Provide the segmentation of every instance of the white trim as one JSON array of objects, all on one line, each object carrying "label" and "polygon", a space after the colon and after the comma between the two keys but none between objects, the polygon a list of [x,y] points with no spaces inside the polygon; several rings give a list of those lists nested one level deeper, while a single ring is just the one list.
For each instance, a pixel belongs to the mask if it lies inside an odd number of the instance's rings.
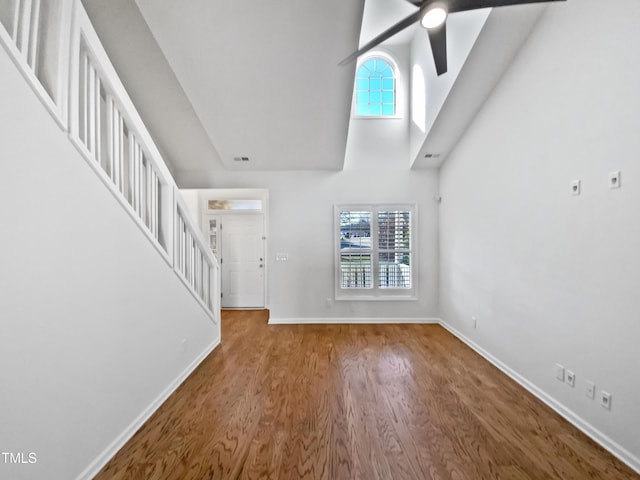
[{"label": "white trim", "polygon": [[440,318],[440,325],[492,364],[517,383],[524,388],[589,437],[636,472],[640,474],[640,459],[603,433],[577,414],[531,382],[447,323]]},{"label": "white trim", "polygon": [[[128,95],[117,73],[105,51],[80,1],[74,4],[71,51],[73,52],[70,71],[71,91],[75,94],[78,90],[77,80],[78,64],[77,54],[80,50],[80,39],[84,38],[84,45],[94,67],[106,89],[110,91],[115,100],[120,112],[130,129],[134,132],[140,146],[154,165],[160,177],[166,182],[175,185],[171,174],[131,99]],[[72,136],[79,137],[77,111],[77,99],[75,95],[71,95],[70,118],[70,132]]]},{"label": "white trim", "polygon": [[183,218],[183,219],[193,234],[194,239],[211,265],[214,266],[218,264],[217,260],[214,256],[207,244],[204,234],[193,219],[185,202],[178,188],[175,186],[174,191],[175,207],[174,211],[179,212]]},{"label": "white trim", "polygon": [[354,317],[336,317],[314,318],[310,317],[306,318],[299,317],[297,318],[270,318],[268,323],[271,324],[440,324],[439,318],[419,317]]},{"label": "white trim", "polygon": [[[178,271],[174,270],[176,275],[192,296],[197,302],[214,323],[218,326],[219,322],[218,314],[219,310],[212,311],[201,298],[185,277]],[[219,276],[218,269],[214,267],[212,277],[216,278]],[[213,307],[215,309],[215,302]]]},{"label": "white trim", "polygon": [[71,4],[69,0],[64,0],[61,4],[61,19],[59,27],[59,46],[57,54],[58,63],[57,82],[57,91],[51,93],[59,97],[54,100],[45,89],[32,68],[27,62],[26,53],[21,52],[17,45],[17,29],[21,19],[18,4],[13,34],[16,38],[12,38],[0,23],[0,43],[5,49],[13,63],[57,124],[63,132],[68,129],[67,105],[68,78],[65,63],[68,57],[70,24],[68,20],[71,15]]},{"label": "white trim", "polygon": [[159,241],[155,238],[137,214],[133,208],[127,201],[122,194],[99,164],[91,160],[91,155],[81,140],[74,136],[68,134],[68,138],[90,167],[125,211],[154,247],[160,254],[167,264],[173,268],[172,247],[171,242],[166,251]]},{"label": "white trim", "polygon": [[[334,301],[415,301],[419,299],[418,273],[419,258],[418,247],[418,224],[419,212],[417,203],[409,202],[405,203],[334,203]],[[378,243],[378,212],[393,210],[409,211],[411,215],[410,226],[410,245],[408,250],[411,257],[411,288],[378,287],[380,249]],[[343,251],[341,247],[341,226],[340,213],[344,211],[367,211],[371,213],[371,245],[370,252],[372,261],[371,268],[372,286],[368,288],[359,287],[341,288],[341,255],[350,251]]]},{"label": "white trim", "polygon": [[[181,273],[174,269],[175,274],[204,311],[217,326],[219,323],[219,319],[217,315],[217,311],[211,311],[204,301],[200,298],[198,294],[195,290]],[[212,277],[218,277],[218,269],[213,267],[213,273]],[[214,306],[215,309],[215,303]]]},{"label": "white trim", "polygon": [[[176,186],[173,190],[174,205],[172,210],[174,213],[173,225],[174,237],[173,242],[175,251],[173,253],[173,268],[176,275],[183,283],[192,295],[214,322],[214,323],[219,324],[220,313],[216,306],[216,301],[218,296],[220,284],[220,266],[217,259],[212,253],[204,238],[203,233],[193,220],[184,200],[180,194],[179,190]],[[181,247],[178,237],[181,233],[179,226],[180,219],[185,226],[187,231],[191,233],[191,237],[196,245],[196,256],[198,250],[204,258],[212,273],[211,278],[218,283],[213,288],[209,284],[211,299],[211,310],[204,300],[200,296],[197,291],[197,280],[192,287],[189,280],[184,276],[180,270],[181,265],[178,264],[181,258],[180,253],[176,250]],[[194,270],[190,275],[196,275],[198,262],[194,262],[192,266]]]},{"label": "white trim", "polygon": [[398,116],[383,116],[365,115],[361,115],[359,116],[353,116],[351,120],[357,121],[364,120],[391,120],[389,121],[396,120],[403,120],[404,117]]},{"label": "white trim", "polygon": [[[222,233],[220,229],[220,223],[225,215],[236,214],[242,215],[261,214],[263,219],[263,230],[264,266],[263,279],[264,307],[253,307],[244,309],[260,309],[269,308],[270,304],[269,297],[269,274],[270,270],[269,253],[269,190],[264,188],[212,188],[208,189],[180,189],[196,191],[198,196],[198,212],[201,232],[208,249],[209,233],[208,219],[217,217],[217,251],[216,260],[221,254]],[[262,201],[262,210],[208,210],[208,201],[213,199],[236,200],[249,199]],[[222,291],[221,278],[222,266],[219,262],[219,278],[220,292]],[[243,309],[238,307],[225,307],[225,309]],[[221,305],[221,297],[218,297],[218,304]]]},{"label": "white trim", "polygon": [[[386,120],[403,119],[405,114],[404,109],[400,113],[400,97],[404,92],[400,93],[400,86],[401,74],[395,54],[383,48],[379,47],[368,52],[364,55],[358,58],[356,65],[353,84],[353,88],[351,110],[351,120],[358,120],[364,119],[371,120]],[[368,59],[379,58],[390,64],[394,71],[395,91],[394,115],[358,115],[357,111],[356,90],[357,92],[356,84],[359,69]]]},{"label": "white trim", "polygon": [[[345,295],[338,296],[333,299],[337,302],[356,301],[378,302],[376,301],[416,301],[420,299],[415,295],[403,295],[399,294],[397,295],[378,296],[354,295],[349,296]],[[389,288],[384,290],[395,291],[399,291],[402,289],[395,289]],[[361,291],[373,290],[371,289],[367,289],[362,288]],[[354,291],[356,290],[354,287]]]},{"label": "white trim", "polygon": [[157,396],[155,400],[150,403],[133,421],[87,468],[76,477],[76,480],[88,480],[94,478],[98,473],[108,462],[133,436],[156,411],[193,372],[199,365],[220,343],[220,337],[219,337],[210,345],[188,365],[182,373]]}]

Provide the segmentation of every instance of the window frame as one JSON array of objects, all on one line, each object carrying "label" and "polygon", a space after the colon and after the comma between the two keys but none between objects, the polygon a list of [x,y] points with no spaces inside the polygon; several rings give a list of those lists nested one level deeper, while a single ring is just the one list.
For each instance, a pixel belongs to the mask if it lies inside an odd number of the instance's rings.
[{"label": "window frame", "polygon": [[[400,72],[396,61],[392,56],[384,52],[378,51],[374,51],[360,58],[357,63],[355,73],[353,85],[352,104],[352,118],[365,120],[374,119],[397,119],[402,118],[399,112],[400,104],[399,100],[400,90]],[[394,98],[393,109],[394,107],[394,113],[390,115],[386,115],[382,114],[376,115],[359,114],[357,96],[359,90],[357,89],[358,74],[362,66],[370,60],[381,60],[388,64],[393,73],[394,88],[393,92]]]},{"label": "window frame", "polygon": [[[417,204],[408,203],[396,204],[380,204],[376,203],[362,204],[349,204],[334,204],[334,279],[335,291],[334,296],[335,300],[388,301],[417,300],[418,258],[416,246],[418,242],[417,234],[418,230],[417,225],[418,209]],[[380,248],[379,239],[378,214],[386,211],[408,211],[410,215],[410,241],[408,249],[394,249],[409,253],[410,258],[411,274],[411,286],[407,288],[381,287],[379,283],[379,261],[381,254],[389,253],[389,249]],[[366,251],[371,253],[372,287],[341,287],[341,258],[344,253],[350,253],[351,250],[341,250],[341,213],[346,211],[357,212],[371,212],[371,248]]]}]

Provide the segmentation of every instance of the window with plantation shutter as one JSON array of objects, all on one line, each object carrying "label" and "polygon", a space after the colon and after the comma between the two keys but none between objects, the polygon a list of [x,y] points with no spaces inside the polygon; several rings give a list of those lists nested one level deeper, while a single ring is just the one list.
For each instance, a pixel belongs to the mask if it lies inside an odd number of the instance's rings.
[{"label": "window with plantation shutter", "polygon": [[413,246],[415,242],[415,205],[335,205],[337,235],[336,262],[336,299],[415,299],[415,275]]},{"label": "window with plantation shutter", "polygon": [[411,212],[407,210],[378,211],[378,284],[379,288],[411,288],[411,234],[410,230],[411,220]]}]

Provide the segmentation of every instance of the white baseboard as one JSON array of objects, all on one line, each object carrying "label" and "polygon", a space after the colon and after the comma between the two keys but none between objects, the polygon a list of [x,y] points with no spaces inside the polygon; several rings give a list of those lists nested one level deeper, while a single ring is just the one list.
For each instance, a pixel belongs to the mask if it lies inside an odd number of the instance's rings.
[{"label": "white baseboard", "polygon": [[131,438],[142,426],[182,383],[195,369],[220,343],[220,337],[210,345],[186,367],[180,375],[158,395],[154,401],[104,450],[75,480],[89,480],[96,476],[99,472],[108,462]]},{"label": "white baseboard", "polygon": [[581,417],[521,375],[512,369],[494,356],[447,323],[440,319],[440,325],[451,333],[523,387],[585,434],[635,471],[640,474],[640,459],[593,426]]},{"label": "white baseboard", "polygon": [[271,324],[437,324],[441,322],[438,318],[416,317],[383,317],[379,318],[367,317],[338,317],[312,318],[298,317],[296,318],[270,318],[268,323]]}]

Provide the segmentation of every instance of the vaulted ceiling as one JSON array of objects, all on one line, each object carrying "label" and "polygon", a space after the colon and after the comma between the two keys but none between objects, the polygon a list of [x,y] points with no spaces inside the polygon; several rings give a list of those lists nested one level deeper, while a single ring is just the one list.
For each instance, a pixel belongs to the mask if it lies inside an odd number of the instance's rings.
[{"label": "vaulted ceiling", "polygon": [[[343,166],[349,126],[355,62],[341,68],[338,62],[378,33],[416,10],[407,0],[366,0],[338,0],[275,0],[268,2],[253,0],[82,0],[109,55],[139,111],[174,173],[219,170],[340,170]],[[482,73],[482,58],[493,59],[491,80],[469,83],[458,95],[465,101],[448,100],[449,90],[461,81],[455,79],[448,81],[442,106],[435,116],[449,119],[433,126],[438,138],[426,136],[425,143],[413,164],[418,167],[438,167],[430,160],[424,161],[426,151],[450,149],[480,106],[526,36],[520,24],[508,30],[509,19],[490,23],[484,35],[492,39],[481,49],[475,49],[475,71],[465,73],[471,79]],[[417,33],[414,27],[388,40],[389,44],[409,44]],[[529,29],[540,11],[522,10]],[[495,51],[501,42],[509,47],[507,54]],[[455,112],[463,105],[467,111],[463,118]],[[504,57],[497,65],[495,57]]]},{"label": "vaulted ceiling", "polygon": [[[344,160],[355,66],[339,67],[338,62],[350,52],[357,50],[364,0],[291,1],[219,0],[117,0],[111,1],[85,0],[85,6],[116,68],[120,72],[126,87],[139,91],[130,93],[145,119],[151,118],[150,130],[159,129],[163,132],[155,136],[175,169],[208,170],[219,168],[236,169],[340,169]],[[180,146],[170,145],[169,134],[182,144],[197,140],[201,149],[181,155]],[[155,105],[142,105],[149,102],[140,77],[155,91]],[[153,53],[153,62],[147,55],[156,41],[159,47]],[[210,145],[204,149],[203,133]],[[248,157],[249,161],[234,161],[238,157]],[[201,125],[194,128],[194,115]],[[154,127],[153,123],[163,123],[164,127]],[[176,118],[170,118],[177,106]],[[192,127],[198,131],[184,132]]]}]

